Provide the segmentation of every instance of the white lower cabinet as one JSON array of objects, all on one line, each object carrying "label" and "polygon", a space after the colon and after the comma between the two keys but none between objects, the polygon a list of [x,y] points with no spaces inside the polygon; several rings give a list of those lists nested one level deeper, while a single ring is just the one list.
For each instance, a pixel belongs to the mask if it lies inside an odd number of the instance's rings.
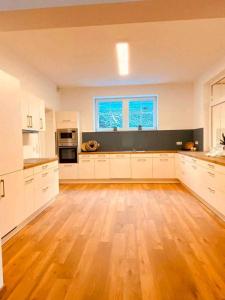
[{"label": "white lower cabinet", "polygon": [[173,157],[153,157],[153,178],[175,178],[175,162]]},{"label": "white lower cabinet", "polygon": [[35,210],[35,201],[36,197],[35,192],[35,187],[34,176],[31,176],[24,178],[24,201],[23,210],[24,212],[23,217],[18,224],[32,215]]},{"label": "white lower cabinet", "polygon": [[145,179],[152,178],[152,158],[150,157],[144,157],[138,156],[140,157],[131,157],[131,177],[135,179],[141,178],[139,179]]},{"label": "white lower cabinet", "polygon": [[59,179],[63,180],[70,179],[78,179],[78,164],[77,164],[71,163],[73,164],[59,164]]},{"label": "white lower cabinet", "polygon": [[23,186],[23,171],[16,171],[18,172],[11,173],[4,176],[0,177],[0,206],[0,234],[2,238],[4,236],[14,229],[17,225],[17,220],[21,212],[20,204],[23,203],[24,196],[23,191],[24,191]]},{"label": "white lower cabinet", "polygon": [[108,158],[98,158],[94,160],[95,162],[95,167],[94,165],[95,171],[95,179],[109,179],[110,177],[110,162]]},{"label": "white lower cabinet", "polygon": [[131,170],[130,155],[122,154],[112,154],[110,158],[110,178],[115,179],[124,179],[131,178]]},{"label": "white lower cabinet", "polygon": [[92,158],[80,158],[79,163],[79,178],[82,179],[94,179],[95,177],[95,160]]}]

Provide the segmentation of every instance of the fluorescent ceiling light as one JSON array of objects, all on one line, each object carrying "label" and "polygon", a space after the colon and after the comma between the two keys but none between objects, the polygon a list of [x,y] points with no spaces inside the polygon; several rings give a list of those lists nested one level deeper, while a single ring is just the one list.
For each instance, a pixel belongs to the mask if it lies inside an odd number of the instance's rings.
[{"label": "fluorescent ceiling light", "polygon": [[124,76],[129,74],[129,47],[128,43],[124,42],[121,42],[116,44],[117,56],[118,61],[119,73],[122,76]]}]

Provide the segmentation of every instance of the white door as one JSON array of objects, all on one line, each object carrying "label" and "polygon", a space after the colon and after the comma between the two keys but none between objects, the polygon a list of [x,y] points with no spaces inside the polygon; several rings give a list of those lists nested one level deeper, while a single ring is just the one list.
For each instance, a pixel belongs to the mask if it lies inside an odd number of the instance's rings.
[{"label": "white door", "polygon": [[97,158],[99,159],[95,159],[95,178],[98,179],[109,179],[110,177],[110,166],[109,159],[107,158]]},{"label": "white door", "polygon": [[1,237],[3,237],[17,226],[17,210],[19,206],[23,201],[23,171],[18,171],[1,177],[1,186],[0,191],[1,195],[0,204],[0,233]]},{"label": "white door", "polygon": [[212,107],[212,146],[215,147],[215,146],[219,145],[221,136],[221,104]]},{"label": "white door", "polygon": [[0,160],[1,158],[0,167],[0,175],[7,174],[23,168],[22,138],[22,118],[21,113],[20,90],[20,85],[18,80],[1,71],[0,72],[0,103],[1,107],[0,112]]},{"label": "white door", "polygon": [[87,159],[83,158],[79,160],[79,179],[93,179],[95,178],[94,163],[94,159]]},{"label": "white door", "polygon": [[144,158],[138,157],[140,158],[131,158],[131,164],[132,178],[141,178],[145,179],[152,178],[152,158]]},{"label": "white door", "polygon": [[116,179],[122,179],[131,178],[131,167],[130,158],[111,158],[110,161],[110,177]]},{"label": "white door", "polygon": [[153,158],[153,178],[175,178],[175,163],[174,158]]}]

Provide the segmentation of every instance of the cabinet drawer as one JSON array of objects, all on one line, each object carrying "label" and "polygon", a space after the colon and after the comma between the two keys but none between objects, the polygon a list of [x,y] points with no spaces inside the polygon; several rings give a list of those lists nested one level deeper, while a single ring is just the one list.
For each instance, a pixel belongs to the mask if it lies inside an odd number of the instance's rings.
[{"label": "cabinet drawer", "polygon": [[175,153],[153,153],[152,156],[154,158],[174,158],[175,157]]},{"label": "cabinet drawer", "polygon": [[110,155],[108,154],[94,154],[94,159],[96,159],[100,158],[101,160],[101,158],[105,158],[105,159],[110,157]]},{"label": "cabinet drawer", "polygon": [[152,158],[153,155],[150,153],[134,153],[136,154],[131,154],[131,159],[136,158]]},{"label": "cabinet drawer", "polygon": [[49,169],[51,163],[46,163],[48,164],[45,164],[38,166],[34,168],[34,174],[37,174],[46,170]]},{"label": "cabinet drawer", "polygon": [[96,154],[85,154],[81,155],[80,153],[79,158],[79,160],[86,159],[84,160],[89,159],[94,159]]},{"label": "cabinet drawer", "polygon": [[128,154],[124,154],[120,153],[122,154],[110,154],[110,159],[121,159],[119,158],[124,159],[130,159],[130,156],[132,155]]},{"label": "cabinet drawer", "polygon": [[34,168],[28,168],[30,169],[26,169],[23,171],[24,177],[25,178],[31,176],[35,175],[34,174]]}]

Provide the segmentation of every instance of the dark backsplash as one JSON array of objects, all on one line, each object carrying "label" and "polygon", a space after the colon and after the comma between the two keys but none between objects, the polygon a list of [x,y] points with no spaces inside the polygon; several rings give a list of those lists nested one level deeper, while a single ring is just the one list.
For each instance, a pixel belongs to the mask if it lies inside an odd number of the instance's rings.
[{"label": "dark backsplash", "polygon": [[101,132],[82,132],[82,141],[86,142],[89,140],[97,140],[101,146],[99,151],[115,151],[138,150],[180,150],[183,146],[177,146],[176,143],[178,141],[186,142],[191,141],[199,141],[198,150],[203,152],[203,128],[198,129],[190,130],[168,130],[146,131],[135,131]]}]

